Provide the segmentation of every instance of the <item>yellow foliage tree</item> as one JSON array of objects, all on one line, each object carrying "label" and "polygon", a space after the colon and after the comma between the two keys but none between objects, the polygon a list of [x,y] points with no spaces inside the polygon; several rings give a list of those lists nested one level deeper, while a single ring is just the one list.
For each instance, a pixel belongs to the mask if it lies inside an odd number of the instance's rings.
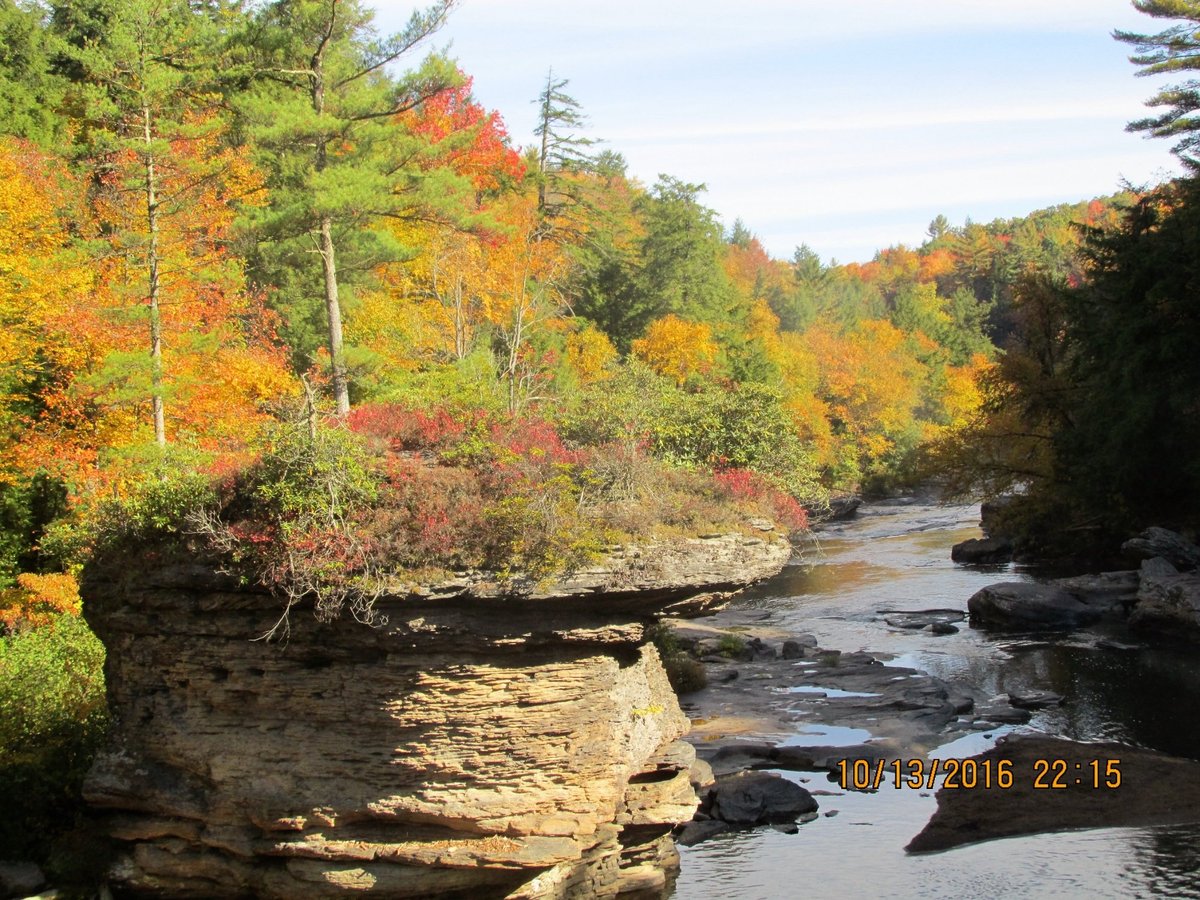
[{"label": "yellow foliage tree", "polygon": [[708,375],[712,370],[718,357],[719,349],[713,338],[712,328],[708,324],[689,321],[673,314],[669,314],[650,323],[643,338],[633,341],[632,348],[634,355],[645,362],[655,371],[662,375],[674,378],[678,384],[683,384],[692,375]]},{"label": "yellow foliage tree", "polygon": [[575,375],[581,385],[591,385],[611,377],[613,366],[617,360],[617,351],[607,336],[593,325],[589,324],[567,335],[565,347],[566,363]]},{"label": "yellow foliage tree", "polygon": [[907,335],[885,320],[862,320],[842,334],[826,323],[820,323],[805,333],[805,343],[821,364],[818,394],[827,405],[831,431],[850,447],[863,471],[878,463],[896,446],[899,440],[913,437],[916,426],[915,413],[920,403],[924,369],[914,355]]},{"label": "yellow foliage tree", "polygon": [[30,628],[42,627],[52,621],[55,616],[64,614],[79,615],[81,602],[77,582],[74,576],[69,574],[45,574],[22,573],[18,575],[16,587],[0,591],[0,623],[10,632]]}]

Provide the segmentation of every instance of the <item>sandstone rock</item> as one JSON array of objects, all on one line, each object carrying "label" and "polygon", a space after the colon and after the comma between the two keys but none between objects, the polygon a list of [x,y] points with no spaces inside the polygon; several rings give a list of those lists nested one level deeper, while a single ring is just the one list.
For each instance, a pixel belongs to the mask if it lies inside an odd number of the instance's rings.
[{"label": "sandstone rock", "polygon": [[734,825],[749,826],[765,824],[793,823],[798,816],[818,810],[818,803],[805,788],[778,775],[762,772],[744,772],[719,779],[709,795],[708,812],[714,819]]},{"label": "sandstone rock", "polygon": [[1189,571],[1200,567],[1200,548],[1177,533],[1161,527],[1150,527],[1140,535],[1125,542],[1121,549],[1126,553],[1140,559],[1159,557],[1166,559],[1179,571]]},{"label": "sandstone rock", "polygon": [[255,642],[279,618],[278,600],[201,566],[90,567],[84,581],[86,616],[108,648],[108,690],[115,725],[85,784],[84,794],[121,850],[108,877],[121,894],[168,896],[336,897],[365,892],[385,898],[467,894],[520,897],[608,896],[662,882],[650,870],[673,863],[672,827],[692,817],[698,800],[689,782],[696,763],[693,749],[678,740],[688,728],[653,646],[644,643],[644,625],[669,605],[699,594],[726,594],[784,565],[790,551],[777,542],[733,536],[681,542],[658,553],[627,548],[587,572],[514,594],[469,573],[424,591],[382,597],[376,607],[386,622],[374,629],[345,619],[321,625],[306,610],[293,610],[286,644]]},{"label": "sandstone rock", "polygon": [[1200,572],[1173,575],[1157,576],[1143,576],[1136,602],[1129,619],[1130,629],[1191,641],[1200,640]]},{"label": "sandstone rock", "polygon": [[711,785],[715,782],[715,778],[711,764],[705,760],[697,759],[693,763],[690,770],[690,780],[692,785],[698,792],[702,789]]}]

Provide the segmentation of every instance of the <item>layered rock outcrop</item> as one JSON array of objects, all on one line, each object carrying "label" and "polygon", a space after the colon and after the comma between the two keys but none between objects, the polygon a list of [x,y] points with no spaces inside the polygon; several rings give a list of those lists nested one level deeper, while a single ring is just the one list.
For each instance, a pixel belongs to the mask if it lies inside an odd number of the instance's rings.
[{"label": "layered rock outcrop", "polygon": [[643,627],[657,615],[696,599],[709,604],[783,567],[791,551],[781,539],[725,536],[624,550],[584,573],[516,597],[477,577],[402,596],[384,596],[376,606],[387,622],[372,628],[347,620],[324,624],[295,609],[285,644],[255,642],[279,617],[279,601],[200,564],[94,565],[84,581],[89,621],[107,646],[112,735],[87,780],[84,793],[121,849],[110,880],[121,893],[175,897],[472,896],[551,897],[659,891],[675,858],[669,830],[692,817],[697,801],[688,779],[695,752],[679,739],[689,728]]}]

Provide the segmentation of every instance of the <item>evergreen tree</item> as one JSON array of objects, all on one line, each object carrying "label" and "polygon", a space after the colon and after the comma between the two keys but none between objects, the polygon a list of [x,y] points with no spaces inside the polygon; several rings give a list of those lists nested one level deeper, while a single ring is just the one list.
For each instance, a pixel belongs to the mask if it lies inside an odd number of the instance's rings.
[{"label": "evergreen tree", "polygon": [[722,323],[730,320],[734,298],[730,283],[721,263],[725,250],[722,230],[714,212],[700,204],[698,197],[705,185],[690,184],[666,175],[661,175],[642,205],[642,215],[646,233],[640,244],[640,270],[636,279],[636,307],[632,317],[643,327],[652,319],[671,313],[696,322]]},{"label": "evergreen tree", "polygon": [[214,21],[202,12],[196,13],[187,0],[99,0],[93,3],[59,3],[54,6],[54,20],[65,41],[64,68],[76,78],[71,90],[82,117],[81,150],[92,166],[99,192],[113,194],[111,206],[138,211],[122,221],[109,219],[117,251],[127,257],[137,277],[130,287],[137,301],[130,306],[146,311],[149,336],[149,392],[156,443],[166,444],[165,401],[167,390],[163,364],[162,308],[169,292],[170,274],[164,266],[174,249],[162,237],[166,219],[187,214],[197,189],[219,174],[221,162],[197,158],[186,149],[206,139],[220,121],[203,114],[212,110],[216,73]]},{"label": "evergreen tree", "polygon": [[43,9],[35,4],[24,5],[8,0],[0,0],[0,128],[5,133],[32,140],[44,146],[51,146],[62,136],[66,120],[60,112],[66,82],[53,68],[58,42],[54,34],[47,26]]},{"label": "evergreen tree", "polygon": [[[1120,31],[1113,33],[1116,39],[1133,46],[1137,52],[1129,60],[1140,67],[1139,76],[1194,72],[1200,69],[1200,0],[1134,0],[1133,5],[1140,11],[1155,18],[1177,20],[1175,24],[1157,33],[1149,34]],[[1144,131],[1155,137],[1169,137],[1177,141],[1172,149],[1184,162],[1194,166],[1198,162],[1195,153],[1200,144],[1200,79],[1190,78],[1182,82],[1165,87],[1147,101],[1147,106],[1165,108],[1163,113],[1131,122],[1126,128],[1131,131]]]},{"label": "evergreen tree", "polygon": [[[441,27],[456,0],[440,0],[426,10],[414,13],[403,31],[380,40],[371,26],[372,14],[355,0],[278,0],[262,9],[254,24],[253,88],[242,104],[270,181],[272,203],[253,223],[260,241],[259,278],[284,286],[283,302],[290,319],[313,321],[317,316],[310,298],[319,293],[324,309],[324,342],[329,353],[334,397],[339,416],[350,411],[349,380],[342,333],[343,287],[367,277],[379,265],[404,259],[408,253],[391,229],[376,227],[381,221],[417,215],[463,218],[474,195],[469,181],[446,168],[428,168],[419,164],[437,151],[431,141],[406,129],[398,117],[458,82],[458,70],[444,57],[431,53],[417,69],[398,77],[388,70]],[[305,264],[315,254],[320,272]]]},{"label": "evergreen tree", "polygon": [[538,190],[538,209],[548,216],[558,215],[574,200],[566,176],[588,170],[593,162],[586,149],[595,143],[595,139],[581,136],[576,132],[586,126],[586,118],[578,101],[564,90],[569,83],[568,79],[555,79],[552,68],[547,74],[545,87],[534,102],[539,107],[538,122],[533,132],[539,140],[537,152]]}]

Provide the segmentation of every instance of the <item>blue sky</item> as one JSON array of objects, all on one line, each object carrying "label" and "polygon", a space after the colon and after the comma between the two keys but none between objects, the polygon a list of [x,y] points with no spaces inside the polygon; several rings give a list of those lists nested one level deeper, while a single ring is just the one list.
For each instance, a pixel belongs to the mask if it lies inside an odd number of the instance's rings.
[{"label": "blue sky", "polygon": [[[704,201],[728,224],[739,216],[775,256],[786,257],[805,242],[827,260],[863,261],[891,243],[920,244],[929,222],[941,212],[955,224],[1019,215],[1040,207],[1112,193],[1125,181],[1140,186],[1178,171],[1167,142],[1125,133],[1125,122],[1143,115],[1155,82],[1135,77],[1126,46],[1110,38],[1113,28],[1154,32],[1164,25],[1136,12],[1126,0],[858,0],[850,5],[802,0],[687,0],[462,0],[434,44],[445,47],[475,81],[475,95],[484,106],[500,111],[516,144],[532,144],[536,96],[551,66],[589,116],[589,134],[627,157],[630,173],[650,185],[661,172],[709,187]],[[399,29],[413,7],[405,3],[375,0],[380,31]]]}]

